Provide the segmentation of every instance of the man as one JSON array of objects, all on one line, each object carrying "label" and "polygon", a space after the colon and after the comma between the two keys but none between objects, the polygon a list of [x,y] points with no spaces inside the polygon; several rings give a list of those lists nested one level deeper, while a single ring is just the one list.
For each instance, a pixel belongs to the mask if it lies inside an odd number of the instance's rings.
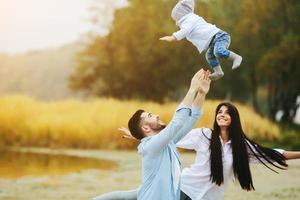
[{"label": "man", "polygon": [[[180,200],[180,162],[178,153],[175,144],[190,131],[198,120],[202,113],[201,108],[210,86],[209,71],[205,71],[201,68],[194,76],[191,81],[190,87],[185,97],[177,109],[170,123],[166,126],[159,118],[159,116],[142,110],[136,111],[129,121],[128,126],[132,136],[141,141],[138,147],[138,151],[142,158],[142,184],[138,191],[137,198],[139,200]],[[111,194],[100,196],[93,199],[95,200],[108,198],[109,199],[113,198],[113,192]]]}]

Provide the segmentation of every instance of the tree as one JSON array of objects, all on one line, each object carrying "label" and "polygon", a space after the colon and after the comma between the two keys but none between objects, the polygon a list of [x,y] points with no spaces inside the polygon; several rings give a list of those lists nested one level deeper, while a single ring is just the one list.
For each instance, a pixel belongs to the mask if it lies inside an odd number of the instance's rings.
[{"label": "tree", "polygon": [[[93,95],[114,97],[123,99],[128,98],[136,98],[152,100],[161,102],[167,99],[176,99],[181,95],[184,88],[188,83],[193,73],[201,67],[207,66],[204,56],[199,54],[194,46],[186,41],[171,43],[164,43],[158,40],[161,36],[172,34],[177,28],[169,15],[177,0],[128,0],[128,6],[117,10],[112,24],[107,35],[103,37],[93,37],[87,47],[79,56],[79,66],[71,78],[71,86],[76,90],[84,90]],[[280,109],[286,110],[286,117],[295,106],[295,99],[300,90],[298,78],[300,74],[299,59],[299,35],[300,3],[296,0],[242,0],[238,3],[234,0],[197,0],[196,5],[196,13],[202,16],[209,22],[228,32],[232,39],[231,49],[244,57],[242,65],[238,70],[232,71],[230,62],[222,61],[223,68],[225,72],[224,78],[213,83],[209,98],[226,98],[252,104],[256,111],[263,113],[262,105],[266,103],[268,108],[267,112],[271,118]],[[267,90],[266,98],[259,93],[260,90]],[[294,74],[289,74],[290,70]]]},{"label": "tree", "polygon": [[170,17],[171,8],[175,1],[147,0],[143,1],[137,0],[131,0],[127,7],[117,10],[109,34],[103,37],[93,39],[87,49],[80,54],[80,65],[77,69],[76,73],[71,77],[71,84],[74,89],[85,89],[89,94],[110,96],[120,98],[139,98],[148,99],[160,102],[167,98],[173,98],[178,95],[181,87],[185,86],[190,77],[201,65],[197,63],[203,63],[194,47],[186,42],[168,44],[158,40],[161,36],[170,34],[176,29],[175,24]]},{"label": "tree", "polygon": [[247,45],[248,51],[246,54],[251,58],[251,53],[253,56],[251,60],[254,64],[252,68],[253,71],[252,78],[259,87],[267,87],[267,93],[268,113],[270,117],[274,118],[277,111],[281,109],[284,111],[287,121],[292,122],[293,116],[289,116],[296,107],[295,103],[300,90],[298,78],[300,74],[300,69],[298,65],[299,61],[298,59],[300,42],[299,37],[299,16],[300,5],[299,1],[289,0],[280,0],[274,1],[270,0],[261,2],[262,1],[245,0],[243,16],[239,24],[241,29],[246,29],[248,26],[248,31],[242,35],[252,41],[257,41]]}]

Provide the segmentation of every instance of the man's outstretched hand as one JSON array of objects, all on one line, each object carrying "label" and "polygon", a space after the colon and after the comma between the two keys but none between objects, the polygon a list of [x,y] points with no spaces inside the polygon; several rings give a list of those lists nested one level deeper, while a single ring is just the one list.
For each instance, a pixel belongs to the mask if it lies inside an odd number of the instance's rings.
[{"label": "man's outstretched hand", "polygon": [[208,93],[210,86],[211,80],[209,78],[210,73],[209,70],[204,70],[202,67],[193,77],[191,81],[191,85],[190,88],[206,95]]},{"label": "man's outstretched hand", "polygon": [[118,131],[122,132],[123,136],[121,137],[132,140],[138,140],[136,138],[132,136],[131,132],[126,128],[124,127],[120,127],[122,128],[118,128]]},{"label": "man's outstretched hand", "polygon": [[205,94],[205,96],[208,92],[210,88],[211,79],[209,78],[210,74],[210,71],[209,70],[205,71],[204,69],[204,73],[201,75],[200,80],[199,90],[198,90],[199,92]]}]

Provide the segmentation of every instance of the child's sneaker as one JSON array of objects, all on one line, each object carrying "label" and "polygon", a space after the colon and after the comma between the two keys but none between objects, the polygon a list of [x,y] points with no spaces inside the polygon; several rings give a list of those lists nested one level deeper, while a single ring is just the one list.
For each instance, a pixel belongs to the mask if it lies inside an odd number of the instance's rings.
[{"label": "child's sneaker", "polygon": [[228,59],[233,60],[232,70],[236,69],[237,68],[241,65],[242,59],[243,58],[239,55],[231,51],[229,56]]},{"label": "child's sneaker", "polygon": [[214,81],[219,79],[223,77],[224,76],[224,72],[216,72],[212,73],[209,77],[210,79]]},{"label": "child's sneaker", "polygon": [[224,73],[220,65],[213,67],[214,72],[208,77],[212,80],[217,80],[224,76]]}]

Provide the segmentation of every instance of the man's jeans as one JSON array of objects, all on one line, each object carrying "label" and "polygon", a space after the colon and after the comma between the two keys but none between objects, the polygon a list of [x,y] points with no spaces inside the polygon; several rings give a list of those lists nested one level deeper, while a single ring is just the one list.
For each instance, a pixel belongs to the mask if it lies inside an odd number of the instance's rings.
[{"label": "man's jeans", "polygon": [[230,52],[228,49],[231,39],[229,34],[223,31],[219,31],[212,39],[208,48],[206,52],[206,59],[210,66],[213,68],[219,65],[220,65],[220,63],[219,59],[222,58],[228,58],[230,53]]}]

